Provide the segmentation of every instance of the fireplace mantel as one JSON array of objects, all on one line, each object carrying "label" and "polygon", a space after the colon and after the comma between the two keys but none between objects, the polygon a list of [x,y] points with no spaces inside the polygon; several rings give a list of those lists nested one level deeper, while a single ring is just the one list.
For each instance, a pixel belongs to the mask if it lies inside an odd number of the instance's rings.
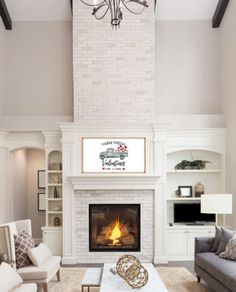
[{"label": "fireplace mantel", "polygon": [[160,176],[140,175],[99,175],[95,174],[93,175],[69,176],[68,177],[72,184],[74,190],[82,190],[115,189],[156,189]]}]

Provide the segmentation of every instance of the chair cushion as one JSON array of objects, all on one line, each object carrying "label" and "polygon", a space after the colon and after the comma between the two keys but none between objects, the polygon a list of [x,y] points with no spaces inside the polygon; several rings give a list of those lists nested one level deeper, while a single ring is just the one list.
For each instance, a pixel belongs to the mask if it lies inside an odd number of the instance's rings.
[{"label": "chair cushion", "polygon": [[61,257],[59,256],[53,256],[45,261],[40,267],[37,267],[32,265],[18,269],[17,271],[24,281],[38,280],[42,280],[46,279],[56,272],[59,268],[60,267]]},{"label": "chair cushion", "polygon": [[211,253],[198,253],[196,256],[196,264],[210,274],[219,281],[230,290],[232,291],[236,291],[236,263],[233,261],[226,260],[221,258],[213,253],[209,252]]},{"label": "chair cushion", "polygon": [[33,284],[22,284],[18,287],[13,290],[12,292],[37,292],[37,285],[32,283]]},{"label": "chair cushion", "polygon": [[6,292],[11,290],[17,286],[21,283],[22,283],[22,278],[18,275],[16,271],[7,264],[3,262],[0,266],[0,291],[2,292]]},{"label": "chair cushion", "polygon": [[34,247],[34,241],[33,239],[27,232],[23,231],[15,240],[15,248],[16,260],[16,264],[17,268],[20,268],[25,267],[31,264],[31,262],[28,256],[28,250]]},{"label": "chair cushion", "polygon": [[48,258],[52,257],[52,253],[48,247],[44,243],[40,243],[39,246],[33,248],[28,250],[28,255],[31,261],[35,266],[40,267]]}]

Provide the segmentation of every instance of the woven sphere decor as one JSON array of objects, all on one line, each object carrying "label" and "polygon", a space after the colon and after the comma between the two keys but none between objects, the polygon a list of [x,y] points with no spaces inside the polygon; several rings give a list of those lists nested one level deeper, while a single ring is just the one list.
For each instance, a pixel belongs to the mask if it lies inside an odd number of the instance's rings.
[{"label": "woven sphere decor", "polygon": [[121,277],[133,288],[140,288],[146,285],[149,277],[148,272],[141,264],[138,258],[134,256],[130,255],[126,255],[121,257],[118,261],[116,265],[116,269],[120,277]]}]

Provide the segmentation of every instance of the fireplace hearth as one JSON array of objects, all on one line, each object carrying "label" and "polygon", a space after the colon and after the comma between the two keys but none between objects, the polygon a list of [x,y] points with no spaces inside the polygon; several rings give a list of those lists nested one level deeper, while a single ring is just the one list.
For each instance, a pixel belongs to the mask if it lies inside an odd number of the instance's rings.
[{"label": "fireplace hearth", "polygon": [[89,251],[96,251],[100,252],[105,251],[140,251],[140,204],[89,204]]}]

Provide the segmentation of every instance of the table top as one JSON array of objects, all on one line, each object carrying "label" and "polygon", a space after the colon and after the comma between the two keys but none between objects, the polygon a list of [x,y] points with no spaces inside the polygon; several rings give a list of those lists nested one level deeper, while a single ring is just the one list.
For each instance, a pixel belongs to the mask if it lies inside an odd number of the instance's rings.
[{"label": "table top", "polygon": [[104,264],[102,280],[101,285],[100,292],[126,292],[138,290],[136,291],[141,292],[166,292],[168,291],[165,286],[155,268],[152,263],[142,263],[143,267],[148,271],[149,275],[149,279],[147,284],[143,287],[138,289],[134,289],[127,284],[124,279],[121,278],[118,274],[114,275],[110,270],[110,268],[115,268],[115,264]]}]

